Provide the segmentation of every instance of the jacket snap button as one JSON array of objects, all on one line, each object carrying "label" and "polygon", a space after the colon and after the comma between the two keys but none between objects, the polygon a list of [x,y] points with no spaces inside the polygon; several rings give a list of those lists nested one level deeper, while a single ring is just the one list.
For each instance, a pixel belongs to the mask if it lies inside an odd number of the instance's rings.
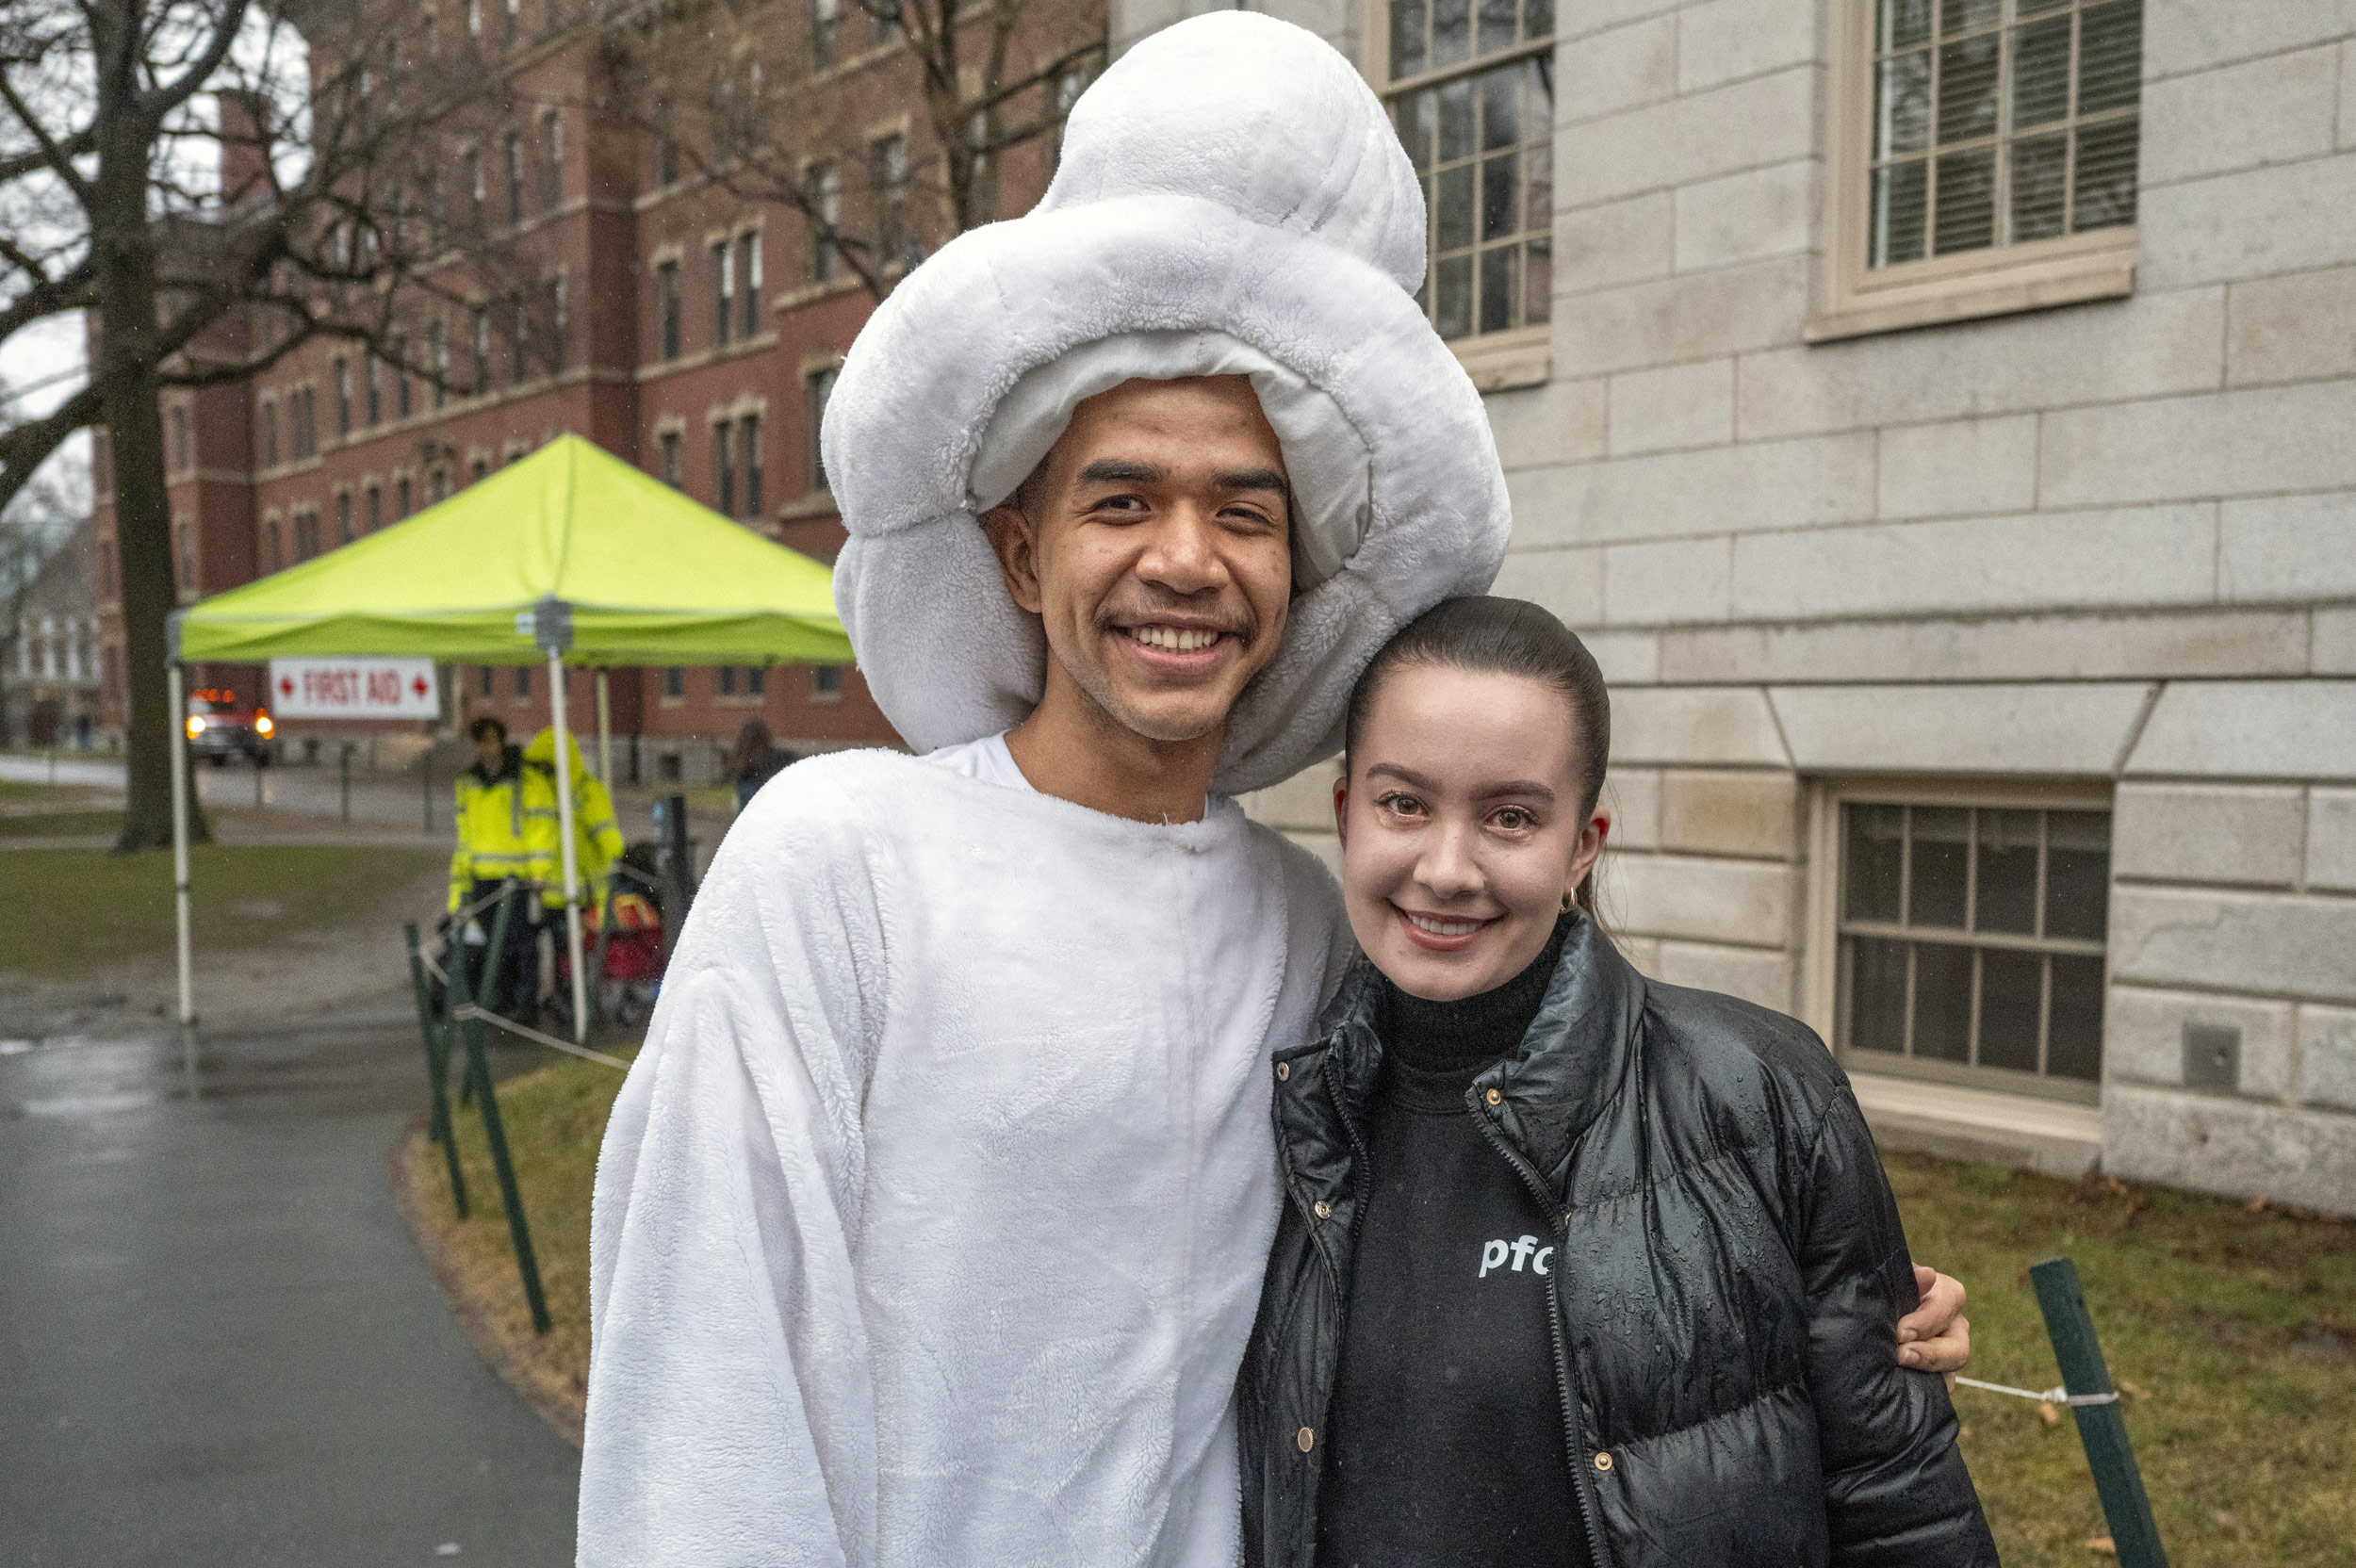
[{"label": "jacket snap button", "polygon": [[1612,1456],[1607,1451],[1595,1453],[1594,1460],[1595,1468],[1600,1472],[1609,1473],[1613,1467]]},{"label": "jacket snap button", "polygon": [[1332,1206],[1329,1200],[1319,1200],[1314,1205],[1314,1212],[1317,1218],[1322,1219],[1330,1218],[1332,1212]]},{"label": "jacket snap button", "polygon": [[1315,1443],[1315,1434],[1311,1428],[1304,1426],[1299,1429],[1296,1439],[1297,1446],[1303,1454],[1311,1452]]},{"label": "jacket snap button", "polygon": [[1493,1106],[1501,1103],[1501,1092],[1494,1087],[1486,1091],[1486,1102]]},{"label": "jacket snap button", "polygon": [[1279,1082],[1288,1081],[1289,1076],[1289,1063],[1278,1063],[1275,1069],[1275,1074]]}]

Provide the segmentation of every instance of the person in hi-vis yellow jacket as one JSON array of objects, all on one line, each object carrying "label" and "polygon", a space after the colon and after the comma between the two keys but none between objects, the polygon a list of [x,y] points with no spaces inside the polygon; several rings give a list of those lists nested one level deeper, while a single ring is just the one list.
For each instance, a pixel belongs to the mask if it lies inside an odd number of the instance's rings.
[{"label": "person in hi-vis yellow jacket", "polygon": [[[607,786],[586,768],[579,743],[568,732],[566,738],[573,798],[576,873],[589,929],[595,929],[602,907],[606,880],[626,848]],[[560,911],[564,902],[561,851],[561,819],[556,817],[555,736],[552,729],[542,729],[523,750],[523,769],[538,792],[544,795],[551,814],[550,868],[544,890],[545,907]]]},{"label": "person in hi-vis yellow jacket", "polygon": [[459,776],[455,785],[455,845],[450,866],[448,908],[456,919],[453,939],[476,953],[486,943],[497,915],[499,888],[512,882],[518,895],[509,912],[505,950],[499,960],[496,997],[483,1000],[494,1010],[529,1021],[538,1007],[537,892],[560,878],[557,860],[560,843],[554,791],[508,742],[504,725],[485,715],[469,726],[477,762]]}]

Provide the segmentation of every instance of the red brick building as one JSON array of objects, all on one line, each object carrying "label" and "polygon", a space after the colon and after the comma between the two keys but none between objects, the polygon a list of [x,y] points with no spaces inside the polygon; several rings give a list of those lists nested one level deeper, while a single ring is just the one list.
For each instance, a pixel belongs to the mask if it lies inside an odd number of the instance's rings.
[{"label": "red brick building", "polygon": [[[419,201],[426,220],[493,237],[504,257],[495,286],[477,260],[452,255],[435,281],[444,294],[402,313],[399,356],[381,359],[348,341],[317,339],[246,383],[164,393],[163,414],[181,603],[221,592],[398,522],[565,432],[580,433],[788,547],[830,563],[844,537],[817,457],[817,428],[835,368],[875,302],[853,270],[794,206],[738,198],[630,115],[597,110],[615,91],[601,24],[560,24],[559,0],[461,0],[402,41],[415,69],[459,48],[489,55],[505,101],[471,106]],[[611,675],[616,771],[651,779],[708,779],[744,719],[761,717],[781,744],[799,749],[894,740],[856,670],[782,666],[617,670]],[[832,0],[788,0],[776,24],[813,29],[839,111],[846,83],[865,129],[811,177],[843,231],[892,236],[892,251],[930,246],[947,232],[915,54],[901,30]],[[449,672],[453,723],[487,711],[527,734],[548,720],[546,669],[459,667]],[[121,726],[125,681],[110,485],[101,433],[95,519],[105,723]],[[1052,174],[1053,133],[991,150],[999,206],[1027,209]],[[1036,0],[1040,36],[1070,37],[1076,14],[1102,40],[1102,1]],[[249,310],[214,329],[221,347],[254,353],[270,322]],[[191,668],[191,686],[259,686],[258,669]],[[572,675],[569,715],[584,730],[596,726],[592,677]],[[1067,106],[1081,79],[1071,72],[1042,83],[1037,96]]]}]

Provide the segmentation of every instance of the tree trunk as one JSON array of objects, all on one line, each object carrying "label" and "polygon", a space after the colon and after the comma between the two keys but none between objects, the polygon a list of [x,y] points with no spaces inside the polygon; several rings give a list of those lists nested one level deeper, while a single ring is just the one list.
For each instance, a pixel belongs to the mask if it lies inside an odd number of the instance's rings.
[{"label": "tree trunk", "polygon": [[[106,411],[112,455],[126,691],[126,802],[119,852],[168,846],[172,842],[172,785],[174,732],[186,714],[172,712],[166,683],[166,617],[176,605],[169,498],[155,348],[159,333],[155,236],[147,204],[153,129],[139,99],[136,49],[142,30],[138,6],[115,0],[90,7],[101,104],[99,165],[86,204],[90,221],[99,304],[96,359],[106,378]],[[189,780],[190,839],[201,841],[210,837]]]}]

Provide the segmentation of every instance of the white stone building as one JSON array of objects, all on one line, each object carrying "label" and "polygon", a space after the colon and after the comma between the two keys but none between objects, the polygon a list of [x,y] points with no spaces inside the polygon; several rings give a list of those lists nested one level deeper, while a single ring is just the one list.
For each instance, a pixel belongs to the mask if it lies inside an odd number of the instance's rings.
[{"label": "white stone building", "polygon": [[[2356,1213],[2356,6],[2340,0],[1468,0],[1270,1],[1358,58],[1432,175],[1433,313],[1486,391],[1515,500],[1515,545],[1497,591],[1542,600],[1585,634],[1615,684],[1614,836],[1603,890],[1613,927],[1645,972],[1793,1011],[1833,1042],[1885,1139],[1945,1150]],[[1268,793],[1258,811],[1331,845],[1323,777]],[[1168,0],[1116,4],[1117,46],[1181,14]]]}]

